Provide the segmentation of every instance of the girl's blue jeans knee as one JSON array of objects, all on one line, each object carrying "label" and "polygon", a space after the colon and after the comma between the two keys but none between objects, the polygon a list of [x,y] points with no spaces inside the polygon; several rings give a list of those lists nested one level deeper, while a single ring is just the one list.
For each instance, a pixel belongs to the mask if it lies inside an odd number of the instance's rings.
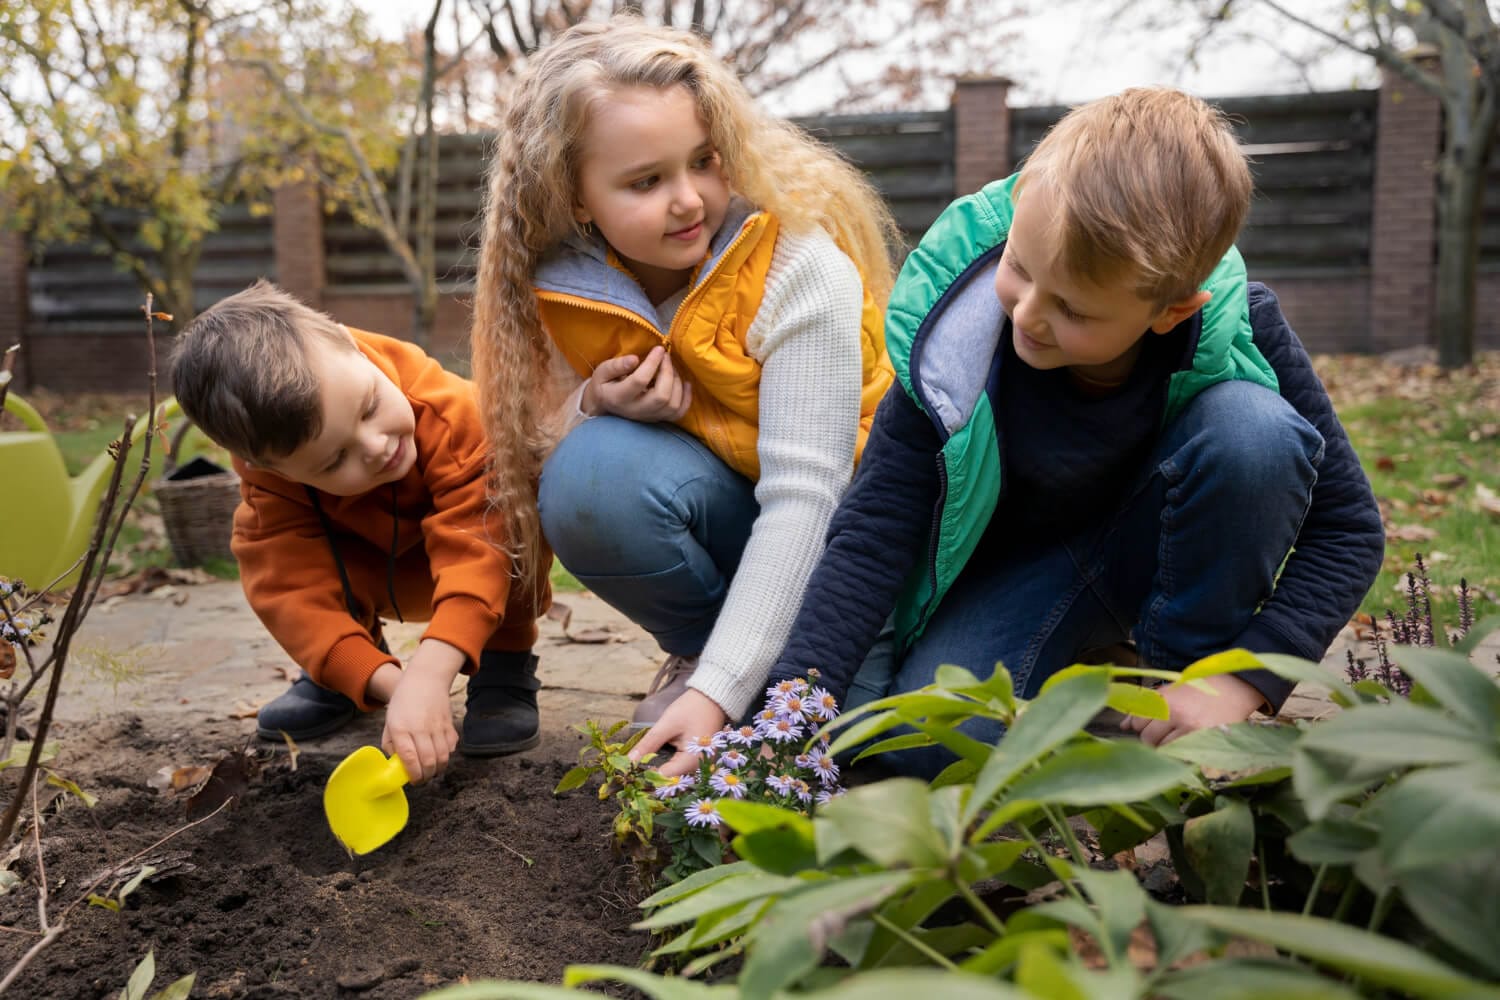
[{"label": "girl's blue jeans knee", "polygon": [[759,511],[753,483],[724,464],[696,438],[670,424],[639,423],[610,415],[588,419],[569,432],[544,464],[539,489],[539,511],[544,534],[563,565],[589,589],[652,634],[665,652],[689,657],[702,652]]},{"label": "girl's blue jeans knee", "polygon": [[[998,661],[1010,669],[1018,694],[1032,698],[1045,680],[1087,649],[1133,637],[1145,663],[1172,670],[1229,647],[1271,592],[1280,565],[1294,543],[1306,513],[1324,448],[1320,434],[1276,393],[1248,382],[1230,381],[1203,390],[1164,431],[1126,499],[1106,523],[1082,527],[1064,539],[1017,550],[1001,561],[971,559],[921,635],[894,665],[886,689],[891,693],[910,691],[932,682],[939,665],[952,662],[987,677]],[[900,772],[931,778],[955,758],[943,747],[929,747],[883,755],[884,764]],[[994,744],[1004,730],[991,720],[971,720],[962,727],[970,736]],[[866,689],[880,680],[865,678]]]}]

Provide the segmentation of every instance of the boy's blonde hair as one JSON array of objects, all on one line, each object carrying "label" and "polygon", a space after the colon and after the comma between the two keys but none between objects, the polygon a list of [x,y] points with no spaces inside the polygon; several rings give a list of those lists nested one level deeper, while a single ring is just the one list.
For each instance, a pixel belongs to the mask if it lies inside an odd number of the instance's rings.
[{"label": "boy's blonde hair", "polygon": [[321,386],[309,364],[306,351],[309,338],[317,338],[351,351],[358,350],[346,329],[327,315],[309,307],[271,283],[261,279],[247,289],[224,299],[194,319],[176,338],[170,363],[172,388],[184,413],[204,434],[236,456],[261,465],[286,457],[322,431]]},{"label": "boy's blonde hair", "polygon": [[529,564],[541,549],[535,485],[543,456],[551,446],[539,418],[555,402],[538,388],[547,384],[548,338],[541,325],[532,282],[538,261],[579,225],[574,218],[580,143],[599,100],[628,87],[685,87],[694,97],[731,188],[795,233],[825,229],[854,260],[875,300],[883,306],[892,282],[891,251],[900,234],[885,204],[863,173],[791,123],[764,115],[731,70],[697,36],[685,31],[653,27],[628,15],[605,23],[577,24],[532,57],[515,86],[490,165],[477,273],[472,341],[473,371],[484,419],[494,448],[490,477],[491,500],[500,510],[518,581],[532,579]]},{"label": "boy's blonde hair", "polygon": [[1018,203],[1027,187],[1044,187],[1056,201],[1053,222],[1064,269],[1099,286],[1126,279],[1141,299],[1163,306],[1192,296],[1234,242],[1248,212],[1252,188],[1249,166],[1223,114],[1201,100],[1172,88],[1134,88],[1074,108],[1049,131],[1022,165],[1013,193]]}]

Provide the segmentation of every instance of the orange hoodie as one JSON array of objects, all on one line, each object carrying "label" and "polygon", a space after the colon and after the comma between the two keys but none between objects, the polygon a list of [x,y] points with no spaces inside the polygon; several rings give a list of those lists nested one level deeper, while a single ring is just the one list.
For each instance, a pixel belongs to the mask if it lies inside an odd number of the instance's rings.
[{"label": "orange hoodie", "polygon": [[[499,522],[486,518],[485,470],[488,452],[472,383],[447,371],[412,343],[350,329],[360,351],[403,391],[414,407],[416,461],[410,472],[396,484],[394,514],[391,485],[347,498],[318,493],[322,509],[339,533],[340,555],[349,562],[354,551],[370,546],[383,562],[392,551],[406,574],[425,551],[431,580],[396,580],[396,591],[405,596],[424,583],[431,594],[428,607],[409,607],[402,596],[402,614],[430,610],[430,623],[423,636],[452,644],[468,657],[464,672],[472,674],[485,647],[527,650],[535,643],[537,610],[550,602],[546,573],[551,556],[539,560],[535,604],[511,593],[511,563],[488,533]],[[364,711],[376,707],[365,699],[365,687],[378,666],[398,659],[379,650],[364,627],[350,615],[327,537],[305,486],[235,459],[243,496],[234,518],[232,546],[248,601],[271,634],[315,682],[350,696]]]}]

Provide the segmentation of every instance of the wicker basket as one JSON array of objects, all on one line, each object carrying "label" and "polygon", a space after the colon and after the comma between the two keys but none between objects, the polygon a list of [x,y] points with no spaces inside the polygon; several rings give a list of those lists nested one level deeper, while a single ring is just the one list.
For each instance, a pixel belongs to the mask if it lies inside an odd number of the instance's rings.
[{"label": "wicker basket", "polygon": [[202,457],[197,457],[178,468],[175,461],[182,434],[179,430],[167,457],[167,474],[154,485],[166,531],[176,562],[183,566],[198,565],[209,557],[232,558],[230,545],[234,512],[240,501],[240,479],[236,473]]}]

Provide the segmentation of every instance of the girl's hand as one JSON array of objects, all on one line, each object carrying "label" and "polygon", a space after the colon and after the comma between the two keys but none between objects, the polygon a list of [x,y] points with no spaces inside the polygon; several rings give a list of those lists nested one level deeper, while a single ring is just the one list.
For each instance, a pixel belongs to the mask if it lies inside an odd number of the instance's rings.
[{"label": "girl's hand", "polygon": [[[658,721],[630,751],[629,758],[634,762],[659,750],[668,743],[680,748],[693,736],[705,742],[730,721],[721,707],[706,695],[695,689],[689,688],[668,707]],[[655,770],[668,777],[691,773],[698,768],[698,760],[696,756],[680,750]]]},{"label": "girl's hand", "polygon": [[1215,689],[1218,694],[1209,694],[1189,685],[1173,684],[1160,690],[1169,707],[1169,719],[1155,720],[1128,715],[1121,724],[1122,730],[1139,732],[1142,743],[1157,746],[1199,729],[1244,721],[1264,704],[1265,699],[1254,687],[1239,678],[1227,674],[1206,678],[1201,682]]},{"label": "girl's hand", "polygon": [[597,366],[585,388],[580,405],[584,413],[591,415],[611,414],[640,422],[672,422],[685,415],[691,403],[691,385],[676,372],[666,349],[657,345],[641,360],[632,354],[610,359]]}]

